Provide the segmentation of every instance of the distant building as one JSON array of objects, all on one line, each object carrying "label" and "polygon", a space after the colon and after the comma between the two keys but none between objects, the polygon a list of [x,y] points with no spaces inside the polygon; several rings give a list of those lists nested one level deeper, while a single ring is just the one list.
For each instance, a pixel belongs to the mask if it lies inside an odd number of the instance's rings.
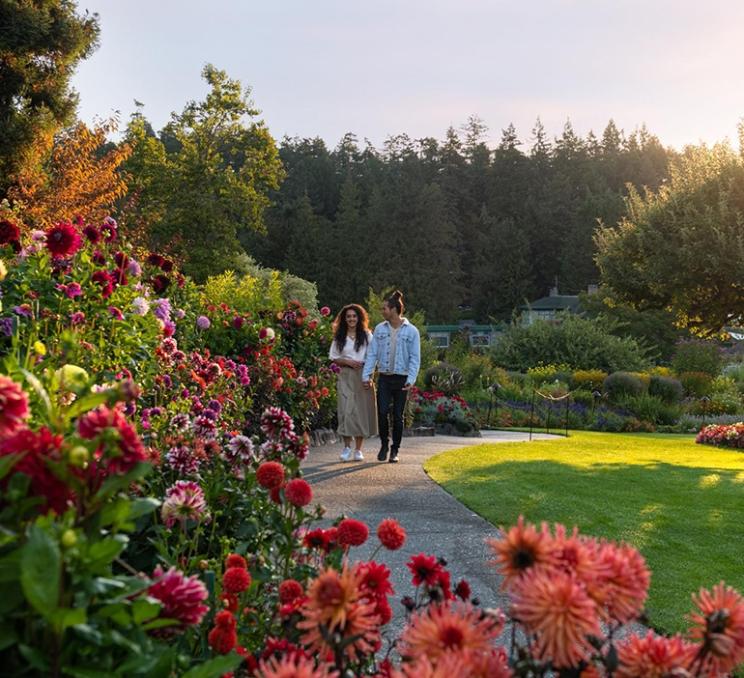
[{"label": "distant building", "polygon": [[[554,321],[558,318],[559,314],[565,312],[576,314],[580,312],[580,303],[578,295],[560,295],[557,285],[550,289],[549,295],[536,300],[520,307],[522,322],[525,325],[530,325],[539,320]],[[598,289],[597,285],[589,285],[587,290],[589,294],[597,293]]]},{"label": "distant building", "polygon": [[486,348],[493,345],[496,339],[504,330],[503,325],[480,325],[471,320],[462,320],[458,325],[428,325],[425,329],[426,336],[439,348],[448,348],[457,334],[465,334],[471,347],[478,348]]}]

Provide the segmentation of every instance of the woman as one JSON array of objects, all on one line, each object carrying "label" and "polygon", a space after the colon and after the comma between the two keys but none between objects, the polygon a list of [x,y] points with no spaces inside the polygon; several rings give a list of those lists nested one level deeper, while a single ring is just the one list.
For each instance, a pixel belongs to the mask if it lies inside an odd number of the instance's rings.
[{"label": "woman", "polygon": [[368,328],[368,317],[365,309],[356,304],[349,304],[342,308],[336,317],[333,324],[334,336],[328,357],[342,368],[338,374],[337,393],[338,430],[344,441],[344,448],[340,456],[342,461],[350,461],[352,454],[352,438],[354,442],[353,460],[361,462],[364,458],[362,447],[364,438],[375,436],[377,432],[377,417],[374,390],[363,387],[361,374],[372,335]]}]

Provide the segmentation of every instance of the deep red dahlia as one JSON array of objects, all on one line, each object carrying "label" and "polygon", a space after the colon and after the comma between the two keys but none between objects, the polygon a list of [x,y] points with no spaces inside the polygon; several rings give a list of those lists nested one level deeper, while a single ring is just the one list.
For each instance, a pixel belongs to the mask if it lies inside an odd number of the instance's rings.
[{"label": "deep red dahlia", "polygon": [[398,550],[404,545],[406,538],[406,532],[396,520],[392,519],[384,519],[379,525],[377,529],[377,536],[384,547],[390,550]]},{"label": "deep red dahlia", "polygon": [[83,233],[89,242],[94,244],[100,241],[101,237],[100,231],[94,226],[88,225],[83,229]]},{"label": "deep red dahlia", "polygon": [[16,224],[7,220],[0,220],[0,246],[10,244],[16,252],[20,249],[20,230]]},{"label": "deep red dahlia", "polygon": [[369,535],[368,527],[362,522],[355,519],[343,519],[338,526],[338,543],[342,546],[359,546],[365,543]]},{"label": "deep red dahlia", "polygon": [[227,654],[233,650],[237,643],[237,635],[235,629],[228,627],[216,626],[208,633],[208,641],[211,648],[218,654]]},{"label": "deep red dahlia", "polygon": [[[160,616],[164,618],[177,620],[179,626],[192,626],[200,623],[203,618],[210,608],[201,602],[208,598],[208,592],[204,584],[195,576],[185,577],[183,573],[173,568],[164,573],[159,565],[153,573],[154,582],[147,590],[148,595],[160,601],[162,605]],[[178,626],[166,627],[171,633],[181,631]]]},{"label": "deep red dahlia", "polygon": [[316,548],[324,550],[327,550],[328,546],[328,541],[325,530],[319,528],[310,531],[305,534],[303,541],[304,545],[308,548]]},{"label": "deep red dahlia", "polygon": [[104,299],[109,297],[113,293],[115,280],[109,273],[108,271],[103,270],[99,270],[92,273],[91,280],[99,285],[101,289],[101,294]]},{"label": "deep red dahlia", "polygon": [[251,584],[251,576],[246,569],[239,567],[231,567],[225,571],[222,582],[223,590],[231,594],[238,594],[243,592],[249,588]]},{"label": "deep red dahlia", "polygon": [[384,564],[380,564],[373,561],[369,561],[358,564],[356,569],[360,576],[359,590],[367,597],[374,599],[386,599],[387,596],[394,593],[390,580],[390,571]]},{"label": "deep red dahlia", "polygon": [[412,581],[413,585],[417,586],[423,583],[430,585],[436,584],[438,579],[439,574],[442,570],[442,567],[435,556],[421,553],[410,559],[407,565],[413,576]]},{"label": "deep red dahlia", "polygon": [[257,481],[261,486],[267,489],[271,489],[280,487],[284,481],[285,473],[284,467],[281,463],[272,461],[262,462],[258,468],[256,473]]},{"label": "deep red dahlia", "polygon": [[226,568],[232,568],[239,567],[237,568],[247,569],[247,563],[244,557],[238,554],[232,553],[226,559]]},{"label": "deep red dahlia", "polygon": [[464,601],[466,601],[470,598],[471,592],[470,586],[466,580],[462,579],[456,586],[454,590],[454,594],[458,597]]},{"label": "deep red dahlia", "polygon": [[0,375],[0,440],[14,433],[25,426],[24,421],[30,417],[30,413],[28,397],[19,384],[6,376]]},{"label": "deep red dahlia", "polygon": [[51,253],[55,258],[64,258],[72,255],[80,249],[82,243],[82,239],[76,228],[72,224],[65,222],[60,222],[46,230],[46,241],[47,247]]},{"label": "deep red dahlia", "polygon": [[0,457],[17,454],[21,457],[16,463],[11,474],[19,472],[28,476],[31,480],[31,494],[43,498],[42,511],[53,510],[59,514],[64,512],[73,496],[72,490],[51,471],[47,461],[58,463],[63,462],[61,448],[63,441],[62,436],[52,434],[46,427],[36,432],[24,428],[4,439],[0,438]]},{"label": "deep red dahlia", "polygon": [[293,579],[286,579],[279,586],[279,599],[282,604],[290,603],[303,595],[304,591],[302,585],[297,581]]},{"label": "deep red dahlia", "polygon": [[312,490],[309,484],[304,479],[296,478],[287,483],[284,489],[285,496],[290,503],[298,507],[303,507],[308,505],[312,500]]}]

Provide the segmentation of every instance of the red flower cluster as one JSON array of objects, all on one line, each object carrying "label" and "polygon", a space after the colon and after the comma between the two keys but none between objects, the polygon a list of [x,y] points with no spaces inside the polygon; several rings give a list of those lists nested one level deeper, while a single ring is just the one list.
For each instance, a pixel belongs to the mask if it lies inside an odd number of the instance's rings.
[{"label": "red flower cluster", "polygon": [[728,447],[736,449],[744,449],[744,421],[729,425],[710,425],[703,427],[696,437],[696,442],[702,444],[707,444],[717,446]]},{"label": "red flower cluster", "polygon": [[5,245],[10,245],[16,252],[20,250],[20,230],[16,224],[7,220],[0,220],[0,246]]},{"label": "red flower cluster", "polygon": [[208,635],[208,641],[211,648],[218,654],[227,654],[233,650],[237,644],[236,621],[235,617],[228,610],[222,610],[215,615],[215,625],[210,631]]},{"label": "red flower cluster", "polygon": [[398,550],[403,546],[406,540],[406,532],[396,520],[392,519],[384,519],[379,525],[377,529],[377,536],[384,547],[390,550]]},{"label": "red flower cluster", "polygon": [[439,599],[450,600],[454,597],[451,588],[451,577],[449,572],[445,568],[442,562],[434,556],[421,553],[412,557],[406,565],[412,573],[412,584],[417,587],[424,584],[431,594]]},{"label": "red flower cluster", "polygon": [[320,528],[309,531],[304,535],[303,542],[306,547],[312,549],[318,549],[328,553],[338,544],[338,529],[334,527],[325,530]]},{"label": "red flower cluster", "polygon": [[394,593],[390,578],[390,571],[385,565],[371,561],[356,564],[355,570],[359,577],[359,585],[360,597],[374,604],[374,611],[380,618],[380,624],[387,624],[392,618],[392,610],[389,603],[388,596]]},{"label": "red flower cluster", "polygon": [[291,603],[303,595],[304,591],[302,585],[297,581],[293,579],[288,579],[281,582],[278,590],[280,603],[284,604]]},{"label": "red flower cluster", "polygon": [[338,533],[338,542],[342,547],[359,546],[365,543],[369,535],[369,530],[365,523],[358,520],[346,518],[342,520],[337,527]]}]

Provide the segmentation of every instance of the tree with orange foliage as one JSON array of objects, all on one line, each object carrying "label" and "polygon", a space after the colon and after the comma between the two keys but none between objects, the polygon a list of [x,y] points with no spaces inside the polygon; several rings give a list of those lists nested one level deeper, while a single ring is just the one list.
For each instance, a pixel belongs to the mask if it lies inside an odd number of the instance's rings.
[{"label": "tree with orange foliage", "polygon": [[8,196],[11,202],[17,205],[24,221],[28,224],[39,227],[62,220],[71,220],[80,215],[85,221],[100,222],[111,213],[115,203],[127,193],[127,176],[119,167],[131,156],[131,148],[127,143],[111,144],[107,141],[108,135],[117,129],[116,119],[97,123],[92,129],[80,122],[57,136],[51,149],[47,150],[47,160],[39,168],[27,169],[19,174],[17,182],[9,191]]}]

